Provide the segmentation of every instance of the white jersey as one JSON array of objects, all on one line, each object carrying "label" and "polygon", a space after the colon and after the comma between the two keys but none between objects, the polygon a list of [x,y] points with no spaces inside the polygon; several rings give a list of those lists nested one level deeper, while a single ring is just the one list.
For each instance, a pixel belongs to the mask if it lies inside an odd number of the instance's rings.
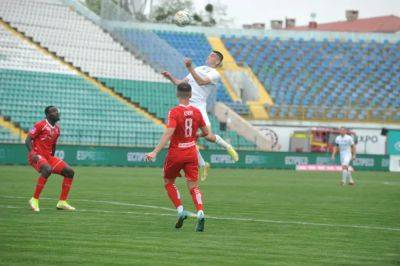
[{"label": "white jersey", "polygon": [[206,106],[208,96],[212,93],[211,92],[217,89],[217,84],[220,78],[220,75],[217,70],[208,66],[200,66],[195,68],[196,73],[202,78],[208,77],[210,79],[211,83],[207,85],[199,86],[190,73],[186,78],[191,86],[192,90],[192,96],[190,99],[190,103],[196,106]]},{"label": "white jersey", "polygon": [[351,154],[351,146],[354,145],[354,141],[352,137],[351,136],[346,134],[347,135],[341,136],[342,135],[337,136],[335,140],[335,144],[338,145],[341,157],[342,156]]}]

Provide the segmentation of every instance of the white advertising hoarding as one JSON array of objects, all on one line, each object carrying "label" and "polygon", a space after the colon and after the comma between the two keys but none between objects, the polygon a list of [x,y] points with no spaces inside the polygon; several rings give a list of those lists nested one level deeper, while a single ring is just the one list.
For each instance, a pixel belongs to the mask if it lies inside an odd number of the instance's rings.
[{"label": "white advertising hoarding", "polygon": [[[358,142],[356,148],[358,154],[377,154],[382,155],[386,153],[386,137],[381,135],[381,129],[352,129],[356,134],[358,138]],[[289,151],[290,136],[295,131],[305,131],[310,129],[310,127],[300,127],[278,126],[258,126],[259,130],[265,135],[270,138],[272,143],[275,143],[276,147],[278,147],[280,151]]]}]

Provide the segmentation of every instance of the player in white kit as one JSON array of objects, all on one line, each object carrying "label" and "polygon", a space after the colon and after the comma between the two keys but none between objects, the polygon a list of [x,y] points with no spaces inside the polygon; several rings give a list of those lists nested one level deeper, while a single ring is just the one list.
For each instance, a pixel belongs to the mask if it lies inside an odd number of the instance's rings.
[{"label": "player in white kit", "polygon": [[[190,99],[190,103],[199,109],[208,128],[210,133],[206,138],[206,140],[217,144],[225,148],[234,161],[238,161],[239,158],[237,153],[233,147],[218,135],[212,134],[210,121],[209,120],[206,109],[207,103],[207,99],[211,92],[216,90],[218,82],[220,79],[220,75],[216,69],[222,64],[223,56],[219,51],[214,51],[207,57],[206,64],[195,68],[192,66],[192,62],[190,58],[185,58],[184,63],[189,73],[184,79],[180,80],[173,76],[168,72],[162,72],[163,76],[170,80],[173,84],[177,85],[183,82],[186,82],[190,84],[192,88],[192,96]],[[208,168],[209,164],[205,162],[199,151],[198,153],[200,167],[204,167],[204,170],[202,179],[206,178]]]},{"label": "player in white kit", "polygon": [[335,146],[332,153],[332,160],[334,160],[338,149],[340,153],[340,159],[342,167],[342,176],[341,185],[345,185],[348,181],[349,185],[355,185],[354,181],[352,178],[351,172],[349,169],[350,162],[355,159],[356,153],[355,145],[353,137],[347,134],[345,128],[341,127],[340,130],[340,135],[336,137],[335,142]]}]

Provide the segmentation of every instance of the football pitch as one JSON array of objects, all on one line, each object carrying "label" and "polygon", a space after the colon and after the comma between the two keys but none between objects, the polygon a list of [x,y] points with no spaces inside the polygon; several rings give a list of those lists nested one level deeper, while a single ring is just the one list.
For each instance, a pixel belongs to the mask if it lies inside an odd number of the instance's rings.
[{"label": "football pitch", "polygon": [[[109,265],[113,264],[138,265],[400,265],[400,175],[395,173],[371,172],[357,172],[353,175],[357,183],[355,187],[339,187],[339,173],[324,173],[269,170],[246,170],[212,169],[208,180],[201,183],[207,218],[204,233],[195,233],[195,218],[187,219],[183,228],[178,231],[173,228],[177,216],[164,190],[161,177],[161,168],[147,168],[75,167],[76,177],[71,190],[69,203],[77,208],[76,212],[57,211],[55,207],[60,192],[62,177],[55,175],[51,176],[42,194],[40,213],[33,213],[28,207],[28,201],[32,194],[38,174],[28,166],[0,166],[0,265]],[[177,181],[186,210],[195,211],[192,202],[183,180]]]}]

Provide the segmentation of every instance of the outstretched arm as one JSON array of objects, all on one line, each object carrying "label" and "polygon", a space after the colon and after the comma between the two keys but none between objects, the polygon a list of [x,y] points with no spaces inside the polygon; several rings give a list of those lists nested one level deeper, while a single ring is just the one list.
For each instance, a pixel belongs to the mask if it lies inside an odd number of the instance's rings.
[{"label": "outstretched arm", "polygon": [[147,154],[146,154],[145,158],[147,161],[154,160],[157,155],[157,153],[163,149],[166,145],[168,141],[169,141],[175,130],[175,128],[166,128],[160,140],[158,145],[155,147],[153,151]]},{"label": "outstretched arm", "polygon": [[175,85],[179,85],[180,83],[187,82],[187,80],[185,79],[181,79],[183,80],[178,79],[171,74],[170,72],[164,71],[160,73],[162,74],[162,75],[169,80]]},{"label": "outstretched arm", "polygon": [[211,82],[211,80],[207,77],[201,78],[198,74],[194,69],[192,65],[192,60],[189,58],[185,58],[184,63],[189,72],[193,77],[197,84],[201,86],[210,84]]}]

